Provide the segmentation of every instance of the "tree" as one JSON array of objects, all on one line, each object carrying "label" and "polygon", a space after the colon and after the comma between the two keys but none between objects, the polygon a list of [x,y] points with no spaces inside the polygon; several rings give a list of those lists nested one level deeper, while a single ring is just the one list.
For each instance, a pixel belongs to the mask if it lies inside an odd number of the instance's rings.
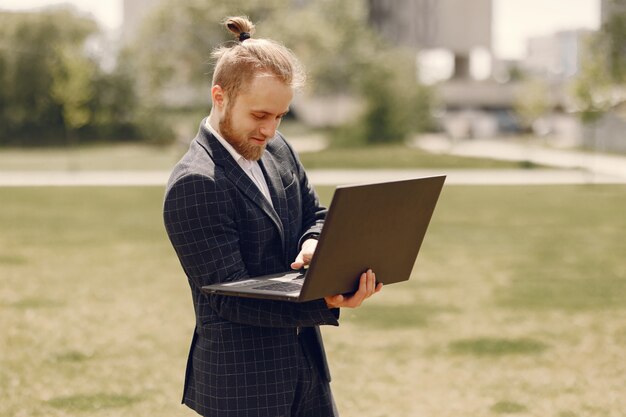
[{"label": "tree", "polygon": [[401,142],[413,131],[426,130],[431,124],[430,112],[433,100],[431,91],[426,87],[418,84],[415,52],[390,45],[367,23],[367,2],[360,0],[327,0],[310,2],[297,10],[283,10],[273,16],[271,27],[277,39],[285,39],[287,45],[294,50],[303,61],[312,79],[311,94],[348,94],[359,97],[365,104],[363,112],[355,122],[341,128],[335,132],[333,143],[344,145],[356,145],[395,142]]},{"label": "tree", "polygon": [[431,115],[431,109],[433,102],[432,93],[430,89],[417,83],[415,61],[410,59],[410,54],[395,50],[380,52],[378,58],[371,61],[361,67],[361,73],[357,79],[359,83],[359,93],[365,103],[365,110],[355,123],[339,132],[337,136],[346,136],[350,145],[402,142],[412,133],[426,130],[432,126]]},{"label": "tree", "polygon": [[4,142],[15,141],[17,136],[29,136],[37,141],[47,136],[58,135],[63,129],[62,105],[50,94],[54,82],[51,68],[58,66],[60,59],[58,55],[59,48],[63,45],[67,48],[79,48],[88,36],[96,31],[97,27],[94,21],[76,16],[68,10],[56,10],[51,12],[33,13],[0,13],[0,60],[3,68],[0,88],[3,92],[3,110],[0,114]]},{"label": "tree", "polygon": [[600,36],[606,47],[607,58],[610,76],[613,82],[619,84],[623,84],[626,80],[626,0],[611,0],[610,9],[613,11],[603,25],[600,32]]},{"label": "tree", "polygon": [[267,22],[270,37],[283,40],[288,47],[295,51],[304,64],[311,79],[310,90],[313,94],[321,95],[343,93],[353,94],[361,90],[363,69],[377,59],[380,52],[390,49],[367,24],[367,4],[361,0],[322,0],[309,2],[299,8],[279,9]]},{"label": "tree", "polygon": [[139,110],[132,70],[125,65],[122,56],[119,67],[111,72],[103,71],[95,57],[90,56],[85,47],[87,41],[93,40],[100,34],[94,20],[82,17],[67,9],[56,10],[33,13],[0,13],[0,145],[26,145],[55,144],[71,137],[73,141],[80,141],[108,139],[134,139],[142,137],[161,140],[170,132],[159,128],[159,119]]},{"label": "tree", "polygon": [[158,101],[162,90],[168,86],[193,86],[199,91],[208,91],[208,79],[207,75],[210,71],[209,56],[211,50],[217,45],[233,39],[222,27],[221,21],[225,16],[242,14],[243,9],[256,23],[262,22],[277,9],[290,7],[290,0],[231,0],[227,1],[215,0],[164,0],[148,16],[140,28],[138,36],[123,54],[131,58],[138,78],[141,95],[148,101]]},{"label": "tree", "polygon": [[526,78],[522,83],[514,104],[515,111],[520,118],[525,128],[532,129],[535,134],[542,133],[538,122],[551,110],[551,106],[549,86],[547,82],[537,78]]},{"label": "tree", "polygon": [[166,0],[144,25],[132,54],[136,58],[137,72],[142,78],[142,90],[149,101],[158,100],[159,90],[168,85],[192,85],[198,91],[208,91],[210,68],[207,64],[209,51],[215,46],[233,38],[221,26],[218,19],[245,11],[257,25],[256,37],[266,37],[282,41],[302,60],[309,77],[306,93],[314,95],[348,94],[361,97],[366,102],[366,110],[357,134],[361,143],[404,139],[409,131],[425,120],[430,96],[426,89],[417,84],[414,54],[402,51],[384,42],[367,24],[367,3],[362,0],[325,0],[298,2],[279,0],[224,1],[220,0],[186,0],[182,1]]},{"label": "tree", "polygon": [[626,77],[626,0],[612,0],[611,12],[598,34],[591,36],[584,50],[581,68],[578,75],[571,85],[571,94],[573,98],[575,107],[583,124],[590,126],[588,131],[591,136],[589,141],[595,148],[597,124],[604,114],[616,105],[626,100],[624,85]]},{"label": "tree", "polygon": [[59,47],[57,54],[58,59],[57,64],[52,67],[52,83],[50,92],[53,99],[61,106],[64,125],[66,132],[71,133],[88,124],[93,116],[89,104],[93,100],[94,92],[92,86],[92,82],[96,69],[95,64],[71,47]]}]

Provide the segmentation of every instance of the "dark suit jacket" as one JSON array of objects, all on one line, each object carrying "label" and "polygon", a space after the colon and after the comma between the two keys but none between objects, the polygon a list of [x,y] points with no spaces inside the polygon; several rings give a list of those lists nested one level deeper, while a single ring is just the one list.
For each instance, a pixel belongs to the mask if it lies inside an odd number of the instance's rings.
[{"label": "dark suit jacket", "polygon": [[[206,128],[203,121],[198,134],[191,144],[188,152],[175,167],[167,187],[164,205],[164,220],[167,232],[189,281],[196,317],[196,327],[187,364],[183,402],[204,416],[276,416],[289,415],[297,380],[297,359],[300,337],[323,377],[330,380],[318,325],[338,325],[339,311],[328,309],[324,300],[296,303],[202,294],[200,288],[205,285],[288,270],[300,249],[301,240],[311,233],[320,233],[326,211],[319,202],[295,153],[279,133],[269,144],[260,161],[273,202],[273,208],[228,152]],[[303,328],[299,336],[296,328]]]}]

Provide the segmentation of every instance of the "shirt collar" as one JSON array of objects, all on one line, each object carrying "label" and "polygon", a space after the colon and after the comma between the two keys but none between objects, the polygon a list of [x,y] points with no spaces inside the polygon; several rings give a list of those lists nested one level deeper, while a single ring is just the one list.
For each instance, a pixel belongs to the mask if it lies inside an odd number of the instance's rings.
[{"label": "shirt collar", "polygon": [[216,138],[229,153],[238,164],[243,168],[248,169],[252,169],[253,162],[246,159],[240,154],[237,151],[232,145],[221,136],[218,132],[209,122],[209,118],[207,118],[205,124],[206,127]]}]

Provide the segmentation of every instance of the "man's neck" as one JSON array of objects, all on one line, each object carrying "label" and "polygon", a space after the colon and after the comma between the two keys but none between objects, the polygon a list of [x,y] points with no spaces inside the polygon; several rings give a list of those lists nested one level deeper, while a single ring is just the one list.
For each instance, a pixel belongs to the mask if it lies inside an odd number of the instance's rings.
[{"label": "man's neck", "polygon": [[223,137],[222,133],[219,129],[219,117],[216,112],[212,110],[209,115],[208,120],[209,123],[213,129],[217,132]]}]

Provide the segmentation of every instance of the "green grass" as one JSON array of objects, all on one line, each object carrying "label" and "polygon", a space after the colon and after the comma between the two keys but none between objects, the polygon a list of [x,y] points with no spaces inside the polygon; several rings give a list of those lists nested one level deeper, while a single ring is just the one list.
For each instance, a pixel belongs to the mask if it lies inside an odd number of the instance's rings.
[{"label": "green grass", "polygon": [[466,158],[449,155],[433,154],[403,145],[379,145],[357,148],[329,148],[319,152],[300,154],[303,165],[308,169],[414,169],[465,168],[524,168],[520,163],[494,160],[483,158]]},{"label": "green grass", "polygon": [[527,338],[510,339],[496,338],[486,338],[476,338],[453,341],[450,345],[451,352],[458,354],[469,354],[479,356],[491,357],[495,356],[515,354],[524,354],[541,353],[549,347],[546,344],[539,341]]},{"label": "green grass", "polygon": [[138,401],[138,398],[115,394],[100,393],[96,394],[76,395],[62,397],[56,397],[48,401],[49,405],[55,408],[81,412],[95,412],[101,409],[112,408],[120,408],[127,407]]},{"label": "green grass", "polygon": [[24,149],[14,148],[0,148],[0,171],[53,171],[128,170],[170,170],[186,150],[188,145],[178,144],[166,146],[159,146],[140,144],[97,144],[99,145],[73,147],[29,148]]},{"label": "green grass", "polygon": [[[187,142],[178,142],[172,145],[159,146],[140,144],[121,144],[82,146],[69,148],[32,148],[26,149],[0,148],[0,171],[45,171],[64,170],[77,171],[104,170],[170,170],[188,148]],[[520,163],[477,158],[467,158],[445,155],[436,155],[402,145],[364,147],[352,149],[328,149],[317,152],[301,153],[301,158],[306,169],[403,169],[414,168],[418,169],[441,168],[526,168]],[[195,131],[185,136],[190,140]],[[289,128],[297,131],[297,127]]]},{"label": "green grass", "polygon": [[[625,186],[445,187],[410,282],[389,286],[359,309],[342,311],[341,327],[323,329],[334,379],[332,384],[343,416],[373,417],[426,415],[441,416],[477,415],[610,416],[626,408],[623,388],[626,348],[626,245]],[[196,415],[179,405],[184,369],[194,318],[188,285],[162,227],[161,210],[163,191],[160,187],[47,188],[0,188],[0,416],[145,416],[164,417]],[[318,191],[327,203],[333,190],[325,186]]]}]

